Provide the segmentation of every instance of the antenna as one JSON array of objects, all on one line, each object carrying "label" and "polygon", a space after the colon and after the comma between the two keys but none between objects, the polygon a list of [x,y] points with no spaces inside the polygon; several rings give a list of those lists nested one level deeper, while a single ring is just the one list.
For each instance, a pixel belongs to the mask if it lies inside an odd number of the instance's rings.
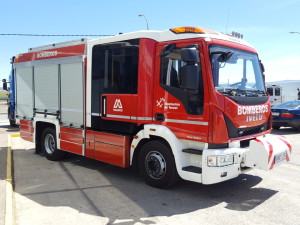
[{"label": "antenna", "polygon": [[226,32],[225,32],[227,35],[227,31],[229,19],[230,12],[230,8],[228,8],[227,18],[226,23]]}]

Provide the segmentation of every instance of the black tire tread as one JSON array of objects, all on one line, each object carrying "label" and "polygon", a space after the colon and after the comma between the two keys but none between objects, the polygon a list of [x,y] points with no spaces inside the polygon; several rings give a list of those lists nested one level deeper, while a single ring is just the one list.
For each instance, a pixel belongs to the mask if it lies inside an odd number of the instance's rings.
[{"label": "black tire tread", "polygon": [[51,127],[46,127],[48,128],[45,128],[42,134],[41,141],[42,152],[43,152],[47,159],[53,161],[57,161],[63,158],[64,158],[65,154],[66,154],[65,152],[60,150],[56,148],[56,150],[51,154],[48,153],[45,148],[44,141],[46,135],[48,134],[52,134],[55,139],[55,143],[57,147],[56,133],[55,129]]},{"label": "black tire tread", "polygon": [[[140,153],[139,155],[138,164],[140,173],[143,178],[147,184],[153,187],[166,189],[171,187],[177,183],[179,179],[179,175],[178,175],[174,158],[170,148],[165,144],[162,142],[158,140],[154,140],[154,141],[147,142],[142,148]],[[161,179],[154,179],[150,177],[147,173],[145,169],[145,165],[144,164],[145,158],[149,152],[154,150],[160,152],[164,157],[167,163],[167,168],[166,175]]]}]

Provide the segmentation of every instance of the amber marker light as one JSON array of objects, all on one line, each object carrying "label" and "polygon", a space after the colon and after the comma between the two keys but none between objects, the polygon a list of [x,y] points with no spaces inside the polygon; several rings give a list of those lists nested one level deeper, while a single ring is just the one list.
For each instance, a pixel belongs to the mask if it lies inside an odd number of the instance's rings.
[{"label": "amber marker light", "polygon": [[208,33],[213,34],[218,34],[217,32],[203,28],[191,27],[175,27],[177,28],[172,28],[169,30],[176,34],[193,33],[200,34],[204,34]]},{"label": "amber marker light", "polygon": [[173,32],[177,34],[184,33],[204,33],[206,32],[201,29],[196,27],[178,27],[176,28],[169,29]]}]

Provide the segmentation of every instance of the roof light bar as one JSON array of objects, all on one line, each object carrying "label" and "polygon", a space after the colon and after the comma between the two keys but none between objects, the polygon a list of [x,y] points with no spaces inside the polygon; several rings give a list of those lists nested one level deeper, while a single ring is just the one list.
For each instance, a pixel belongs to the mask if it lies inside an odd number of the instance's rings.
[{"label": "roof light bar", "polygon": [[176,34],[185,33],[197,33],[201,34],[206,33],[204,30],[196,27],[179,27],[175,28],[169,29]]}]

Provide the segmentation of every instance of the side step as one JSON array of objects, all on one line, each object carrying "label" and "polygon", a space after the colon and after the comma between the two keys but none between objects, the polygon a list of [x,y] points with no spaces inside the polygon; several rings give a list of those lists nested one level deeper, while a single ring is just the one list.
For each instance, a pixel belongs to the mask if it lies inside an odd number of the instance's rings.
[{"label": "side step", "polygon": [[187,153],[198,155],[202,155],[203,150],[202,152],[202,150],[192,149],[188,148],[190,149],[183,149],[182,152]]},{"label": "side step", "polygon": [[195,173],[201,174],[202,172],[202,168],[193,166],[186,166],[188,167],[183,167],[182,170],[190,172]]}]

